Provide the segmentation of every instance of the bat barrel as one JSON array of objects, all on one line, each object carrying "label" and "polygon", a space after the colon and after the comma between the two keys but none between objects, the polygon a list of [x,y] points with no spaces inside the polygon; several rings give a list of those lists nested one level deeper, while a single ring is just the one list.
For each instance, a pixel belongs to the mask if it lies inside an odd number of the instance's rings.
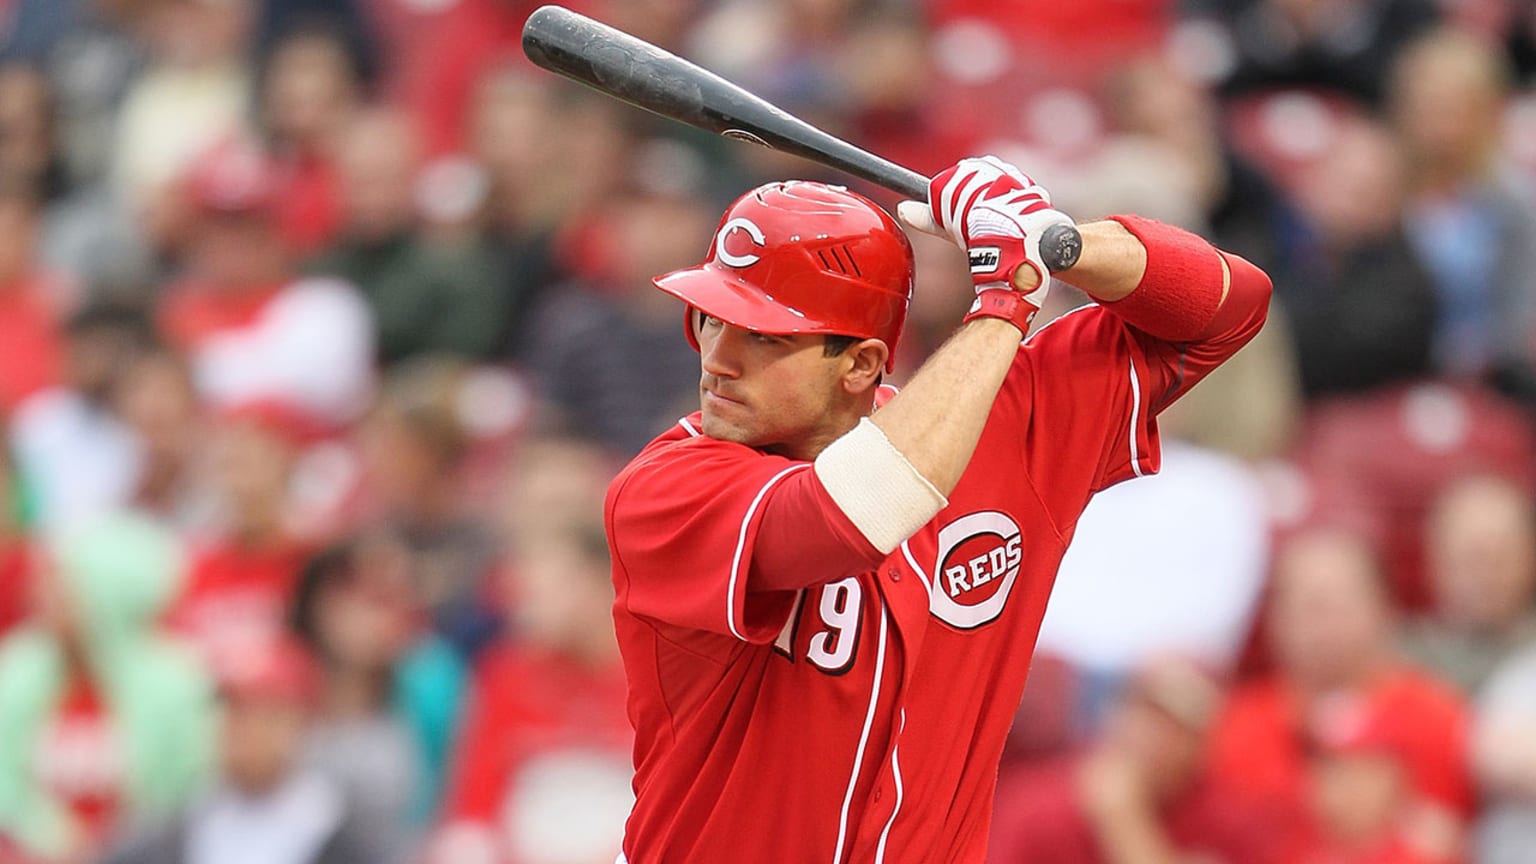
[{"label": "bat barrel", "polygon": [[[921,202],[927,200],[928,177],[876,156],[803,121],[721,77],[642,40],[563,7],[547,5],[531,14],[524,25],[522,40],[524,52],[535,64],[653,113],[729,137],[753,142],[832,167]],[[1075,229],[1069,229],[1071,236],[1052,239],[1050,232],[1041,240],[1046,262],[1052,270],[1064,269],[1074,263],[1081,244]]]},{"label": "bat barrel", "polygon": [[522,40],[525,53],[534,63],[651,112],[730,137],[753,142],[825,164],[918,200],[926,200],[927,177],[874,155],[817,128],[719,76],[626,33],[559,6],[543,6],[526,20]]}]

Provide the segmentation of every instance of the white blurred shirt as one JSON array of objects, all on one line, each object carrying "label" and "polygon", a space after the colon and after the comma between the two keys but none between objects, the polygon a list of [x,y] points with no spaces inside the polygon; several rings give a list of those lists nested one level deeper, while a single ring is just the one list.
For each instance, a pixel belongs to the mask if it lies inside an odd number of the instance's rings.
[{"label": "white blurred shirt", "polygon": [[38,498],[38,525],[45,535],[57,536],[86,521],[128,505],[136,490],[142,468],[142,451],[137,437],[117,416],[102,406],[92,404],[72,389],[56,388],[39,392],[22,402],[10,422],[11,445],[21,474]]},{"label": "white blurred shirt", "polygon": [[1108,674],[1129,672],[1154,655],[1176,653],[1224,668],[1234,663],[1244,641],[1264,579],[1269,543],[1268,518],[1261,487],[1251,471],[1238,460],[1180,442],[1163,442],[1161,473],[1117,485],[1096,495],[1085,510],[1060,569],[1041,630],[1037,650],[1059,656],[1081,667]]}]

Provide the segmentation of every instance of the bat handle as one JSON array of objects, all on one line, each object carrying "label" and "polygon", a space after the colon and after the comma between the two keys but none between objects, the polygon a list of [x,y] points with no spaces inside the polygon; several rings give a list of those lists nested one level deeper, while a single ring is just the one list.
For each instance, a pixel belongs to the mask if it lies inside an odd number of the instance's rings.
[{"label": "bat handle", "polygon": [[[1040,249],[1043,262],[1051,272],[1062,272],[1076,265],[1082,250],[1082,241],[1080,233],[1073,225],[1053,225],[1045,230],[1040,240]],[[927,201],[929,179],[915,171],[893,164],[888,176],[874,178],[879,183],[919,201]]]},{"label": "bat handle", "polygon": [[1040,249],[1042,260],[1050,271],[1059,272],[1069,269],[1076,264],[1082,250],[1082,239],[1080,233],[1075,226],[1068,224],[1057,224],[1046,229],[1040,239]]}]

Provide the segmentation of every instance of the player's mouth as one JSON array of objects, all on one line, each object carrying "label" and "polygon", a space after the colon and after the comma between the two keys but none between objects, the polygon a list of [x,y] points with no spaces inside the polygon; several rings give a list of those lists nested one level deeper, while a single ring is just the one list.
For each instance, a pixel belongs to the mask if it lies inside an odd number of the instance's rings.
[{"label": "player's mouth", "polygon": [[713,389],[706,387],[701,388],[704,400],[706,404],[713,404],[719,406],[741,406],[745,405],[742,401],[725,396]]}]

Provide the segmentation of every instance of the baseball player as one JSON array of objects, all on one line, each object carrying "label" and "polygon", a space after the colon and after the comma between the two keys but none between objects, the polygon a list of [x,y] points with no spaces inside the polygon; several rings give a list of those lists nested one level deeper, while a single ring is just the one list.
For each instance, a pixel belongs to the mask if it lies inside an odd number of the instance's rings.
[{"label": "baseball player", "polygon": [[901,333],[914,273],[910,245],[897,221],[868,200],[839,187],[801,181],[754,188],[726,210],[704,264],[656,278],[656,286],[686,303],[687,338],[701,352],[701,409],[658,437],[611,483],[605,511],[616,591],[615,620],[629,685],[629,712],[636,729],[636,796],[620,860],[635,864],[690,862],[962,862],[983,862],[999,756],[1021,694],[1053,579],[1081,511],[1096,490],[1158,469],[1157,413],[1255,335],[1265,319],[1270,282],[1258,268],[1179,229],[1130,215],[1083,225],[1080,262],[1061,276],[1098,301],[1022,339],[1049,286],[1037,243],[1043,229],[1066,220],[1041,187],[1008,163],[988,157],[964,160],[932,179],[929,206],[905,201],[897,211],[912,228],[947,234],[968,251],[978,298],[960,328],[897,393],[880,385]]}]

